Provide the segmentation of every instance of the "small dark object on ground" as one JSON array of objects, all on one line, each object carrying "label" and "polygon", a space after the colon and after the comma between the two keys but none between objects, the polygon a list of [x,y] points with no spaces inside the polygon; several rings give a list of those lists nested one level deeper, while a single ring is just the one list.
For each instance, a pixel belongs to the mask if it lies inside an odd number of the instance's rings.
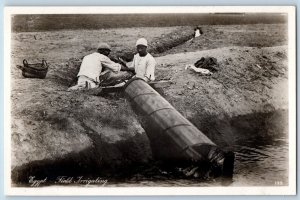
[{"label": "small dark object on ground", "polygon": [[46,61],[47,60],[42,60],[42,63],[29,64],[25,58],[23,61],[23,66],[17,65],[18,68],[22,70],[22,75],[26,78],[38,78],[43,79],[45,78],[48,71],[48,65]]},{"label": "small dark object on ground", "polygon": [[198,68],[201,68],[210,70],[211,72],[215,72],[219,70],[216,67],[218,66],[217,59],[213,57],[207,57],[205,58],[203,57],[195,63],[194,66]]}]

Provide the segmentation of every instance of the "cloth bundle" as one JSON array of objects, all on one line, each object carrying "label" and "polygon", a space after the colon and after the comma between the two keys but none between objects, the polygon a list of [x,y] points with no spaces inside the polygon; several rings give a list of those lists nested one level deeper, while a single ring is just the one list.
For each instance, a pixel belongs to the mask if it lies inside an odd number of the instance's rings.
[{"label": "cloth bundle", "polygon": [[190,69],[196,72],[197,73],[204,75],[212,75],[213,73],[218,71],[218,69],[216,67],[218,66],[217,59],[213,57],[205,57],[207,58],[202,57],[201,59],[196,62],[196,63],[192,65],[193,64],[186,65],[185,70]]},{"label": "cloth bundle", "polygon": [[218,71],[216,67],[218,66],[217,59],[213,57],[205,57],[207,58],[202,57],[201,59],[197,61],[194,65],[196,68],[208,69],[210,72],[214,72]]}]

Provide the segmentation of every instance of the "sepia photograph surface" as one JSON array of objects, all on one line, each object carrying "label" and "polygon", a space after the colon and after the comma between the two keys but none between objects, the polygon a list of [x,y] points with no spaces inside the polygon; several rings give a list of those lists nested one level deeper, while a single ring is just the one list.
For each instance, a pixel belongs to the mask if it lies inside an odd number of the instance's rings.
[{"label": "sepia photograph surface", "polygon": [[240,194],[259,195],[287,195],[296,193],[296,109],[295,102],[296,98],[295,25],[295,7],[275,7],[55,7],[5,7],[5,175],[6,193],[10,195],[216,195],[236,195]]}]

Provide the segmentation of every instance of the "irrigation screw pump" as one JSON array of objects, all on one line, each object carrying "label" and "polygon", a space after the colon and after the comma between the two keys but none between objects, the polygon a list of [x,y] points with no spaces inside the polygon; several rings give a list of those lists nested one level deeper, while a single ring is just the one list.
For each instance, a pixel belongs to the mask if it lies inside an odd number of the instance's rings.
[{"label": "irrigation screw pump", "polygon": [[190,162],[197,163],[200,169],[208,163],[211,171],[214,177],[221,176],[232,178],[234,165],[234,152],[224,152],[204,134],[185,118],[167,101],[147,83],[143,79],[135,78],[127,82],[124,88],[125,95],[131,103],[133,110],[138,114],[140,122],[146,132],[150,142],[154,158],[160,160],[164,160],[169,162],[186,163]]}]

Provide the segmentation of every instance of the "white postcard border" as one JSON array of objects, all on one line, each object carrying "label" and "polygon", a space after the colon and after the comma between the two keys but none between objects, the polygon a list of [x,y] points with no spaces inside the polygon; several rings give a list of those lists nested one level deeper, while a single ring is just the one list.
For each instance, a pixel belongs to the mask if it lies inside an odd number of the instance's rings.
[{"label": "white postcard border", "polygon": [[[4,107],[4,171],[5,177],[4,181],[6,195],[19,196],[77,196],[86,195],[84,196],[107,195],[113,196],[124,195],[136,195],[140,196],[149,195],[292,195],[296,194],[296,53],[296,34],[295,7],[293,6],[127,6],[75,7],[21,7],[5,7],[4,12]],[[10,171],[11,155],[10,123],[11,121],[10,108],[11,104],[10,100],[11,92],[10,64],[11,42],[11,15],[20,14],[87,14],[140,13],[202,13],[225,12],[238,12],[254,13],[258,12],[271,13],[288,13],[288,41],[289,87],[289,186],[263,187],[113,187],[64,187],[56,186],[35,188],[11,187],[11,169]]]}]

